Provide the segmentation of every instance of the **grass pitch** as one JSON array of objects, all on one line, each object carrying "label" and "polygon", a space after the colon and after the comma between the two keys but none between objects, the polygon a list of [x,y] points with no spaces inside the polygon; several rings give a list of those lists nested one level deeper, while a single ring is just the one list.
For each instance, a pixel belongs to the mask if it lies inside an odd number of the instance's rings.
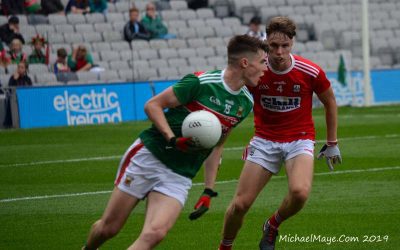
[{"label": "grass pitch", "polygon": [[[92,223],[101,216],[112,189],[119,159],[141,130],[149,126],[148,122],[58,128],[0,131],[0,249],[79,249],[84,243]],[[278,238],[277,249],[399,249],[400,239],[399,229],[400,215],[400,106],[384,106],[368,108],[340,108],[339,113],[339,137],[343,163],[331,174],[323,161],[316,161],[313,190],[306,206],[299,214],[282,224]],[[174,227],[157,249],[174,250],[198,249],[213,250],[217,249],[220,237],[224,212],[233,196],[243,163],[240,159],[243,147],[247,144],[253,133],[252,116],[234,131],[227,143],[216,189],[220,195],[212,201],[211,209],[204,217],[196,221],[189,221],[188,215],[202,190],[202,171],[194,180],[194,184],[184,210]],[[237,250],[257,249],[262,223],[279,205],[287,191],[287,183],[283,170],[279,175],[273,178],[261,194],[246,217],[244,225],[234,245]],[[144,205],[140,204],[119,234],[104,245],[103,249],[126,249],[138,235],[144,220]],[[324,111],[318,108],[314,112],[317,134],[316,152],[320,149],[325,138]]]}]

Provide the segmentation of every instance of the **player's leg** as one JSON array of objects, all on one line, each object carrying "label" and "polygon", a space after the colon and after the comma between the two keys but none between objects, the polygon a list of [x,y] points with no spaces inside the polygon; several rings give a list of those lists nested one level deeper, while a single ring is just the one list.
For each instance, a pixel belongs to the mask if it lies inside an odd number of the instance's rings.
[{"label": "player's leg", "polygon": [[223,239],[220,246],[220,249],[230,249],[235,238],[242,225],[244,217],[247,212],[257,197],[260,192],[269,180],[271,179],[272,173],[259,165],[250,161],[246,161],[240,177],[236,193],[225,214],[224,224],[223,229]]},{"label": "player's leg", "polygon": [[146,213],[146,217],[144,225],[141,233],[139,237],[128,249],[131,250],[148,250],[152,249],[160,243],[175,223],[182,209],[182,204],[176,199],[158,192],[149,192]]},{"label": "player's leg", "polygon": [[288,179],[288,193],[281,204],[278,210],[264,223],[263,236],[259,245],[261,250],[274,249],[276,237],[278,233],[278,228],[281,223],[301,210],[305,203],[311,190],[313,175],[313,155],[314,143],[309,140],[301,140],[292,143],[288,146],[288,150],[285,164],[286,172]]},{"label": "player's leg", "polygon": [[96,249],[100,246],[107,240],[111,238],[117,234],[124,225],[132,210],[138,203],[138,199],[122,191],[115,187],[109,201],[107,206],[100,220],[96,221],[93,225],[89,234],[88,239],[86,245],[84,249]]},{"label": "player's leg", "polygon": [[282,219],[286,219],[294,215],[302,209],[308,198],[309,194],[311,190],[313,177],[313,156],[303,154],[298,156],[285,162],[288,181],[288,193],[282,203],[278,210],[279,214]]}]

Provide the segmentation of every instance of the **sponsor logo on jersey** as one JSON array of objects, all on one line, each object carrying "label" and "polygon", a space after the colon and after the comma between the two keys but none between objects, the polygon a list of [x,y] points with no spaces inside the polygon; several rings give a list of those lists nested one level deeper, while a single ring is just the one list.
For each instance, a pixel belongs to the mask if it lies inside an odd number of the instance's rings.
[{"label": "sponsor logo on jersey", "polygon": [[233,106],[234,104],[235,106],[234,101],[230,100],[225,100],[227,104],[228,104]]},{"label": "sponsor logo on jersey", "polygon": [[300,92],[301,87],[299,86],[301,85],[294,85],[293,88],[293,92],[297,93]]},{"label": "sponsor logo on jersey", "polygon": [[301,101],[301,97],[295,97],[275,96],[271,96],[261,95],[260,102],[261,102],[261,106],[265,109],[276,112],[288,112],[299,108],[300,106]]},{"label": "sponsor logo on jersey", "polygon": [[120,105],[118,98],[118,94],[115,92],[108,92],[104,87],[100,93],[93,89],[86,93],[78,94],[70,94],[66,89],[63,95],[54,96],[53,103],[55,110],[66,113],[68,125],[93,124],[111,122],[122,122],[122,117]]},{"label": "sponsor logo on jersey", "polygon": [[210,96],[209,100],[211,100],[209,101],[219,106],[221,105],[221,101],[217,98],[214,96]]},{"label": "sponsor logo on jersey", "polygon": [[280,82],[273,82],[274,85],[284,85],[287,83],[283,81],[278,81]]}]

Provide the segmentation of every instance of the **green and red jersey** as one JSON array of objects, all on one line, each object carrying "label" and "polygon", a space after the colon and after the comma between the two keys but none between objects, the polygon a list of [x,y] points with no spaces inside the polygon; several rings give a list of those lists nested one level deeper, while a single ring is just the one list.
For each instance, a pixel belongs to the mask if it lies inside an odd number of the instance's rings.
[{"label": "green and red jersey", "polygon": [[[225,135],[247,117],[253,106],[253,101],[251,95],[245,86],[237,91],[230,89],[223,79],[224,71],[218,70],[187,75],[173,86],[173,90],[181,105],[177,107],[169,109],[165,114],[167,120],[176,137],[182,137],[181,127],[184,119],[191,112],[199,110],[206,110],[215,114],[221,122],[223,135]],[[207,157],[211,153],[212,149],[207,149],[191,153],[185,153],[175,149],[166,149],[167,142],[155,126],[153,126],[140,134],[140,138],[146,147],[163,163],[175,172],[192,179],[196,174]]]}]

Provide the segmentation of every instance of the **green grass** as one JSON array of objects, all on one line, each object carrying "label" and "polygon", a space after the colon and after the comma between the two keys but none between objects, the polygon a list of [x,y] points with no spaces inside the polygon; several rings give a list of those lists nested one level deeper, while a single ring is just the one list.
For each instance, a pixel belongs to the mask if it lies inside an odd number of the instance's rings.
[{"label": "green grass", "polygon": [[[91,224],[100,217],[110,194],[120,157],[142,129],[148,126],[148,122],[58,128],[0,131],[0,249],[79,249],[85,241]],[[321,242],[277,242],[277,249],[398,249],[400,242],[399,228],[400,212],[400,106],[384,106],[367,108],[340,108],[339,113],[339,135],[343,164],[337,167],[338,174],[329,174],[323,161],[316,161],[313,190],[306,206],[299,214],[282,224],[279,235],[305,237],[312,235],[320,236],[321,240],[339,236],[358,237],[359,242],[334,242],[330,244]],[[243,163],[240,159],[241,149],[224,151],[224,161],[218,177],[218,181],[233,181],[218,184],[219,197],[213,200],[211,210],[199,221],[189,221],[187,217],[202,190],[202,185],[195,185],[191,190],[187,204],[177,223],[157,249],[179,250],[190,249],[217,249],[220,237],[224,212],[233,196]],[[279,205],[287,190],[287,183],[282,170],[280,175],[273,178],[261,194],[246,217],[244,225],[235,243],[235,250],[257,249],[262,223]],[[144,207],[142,203],[132,214],[124,228],[116,237],[105,244],[103,249],[126,249],[138,235],[144,219]],[[244,147],[253,133],[253,121],[249,118],[234,131],[225,148]],[[316,149],[320,148],[325,137],[324,115],[323,110],[317,108],[314,112],[318,141]],[[8,201],[4,200],[14,198],[59,195],[63,194],[68,196]],[[80,159],[113,156],[103,160],[78,160],[67,162],[61,160]],[[105,193],[69,196],[73,193],[107,191]],[[375,235],[382,242],[363,242],[367,236],[372,240]],[[193,181],[197,183],[202,182],[202,171]],[[358,173],[349,170],[363,170]],[[388,236],[388,240],[383,240],[383,236]]]}]

